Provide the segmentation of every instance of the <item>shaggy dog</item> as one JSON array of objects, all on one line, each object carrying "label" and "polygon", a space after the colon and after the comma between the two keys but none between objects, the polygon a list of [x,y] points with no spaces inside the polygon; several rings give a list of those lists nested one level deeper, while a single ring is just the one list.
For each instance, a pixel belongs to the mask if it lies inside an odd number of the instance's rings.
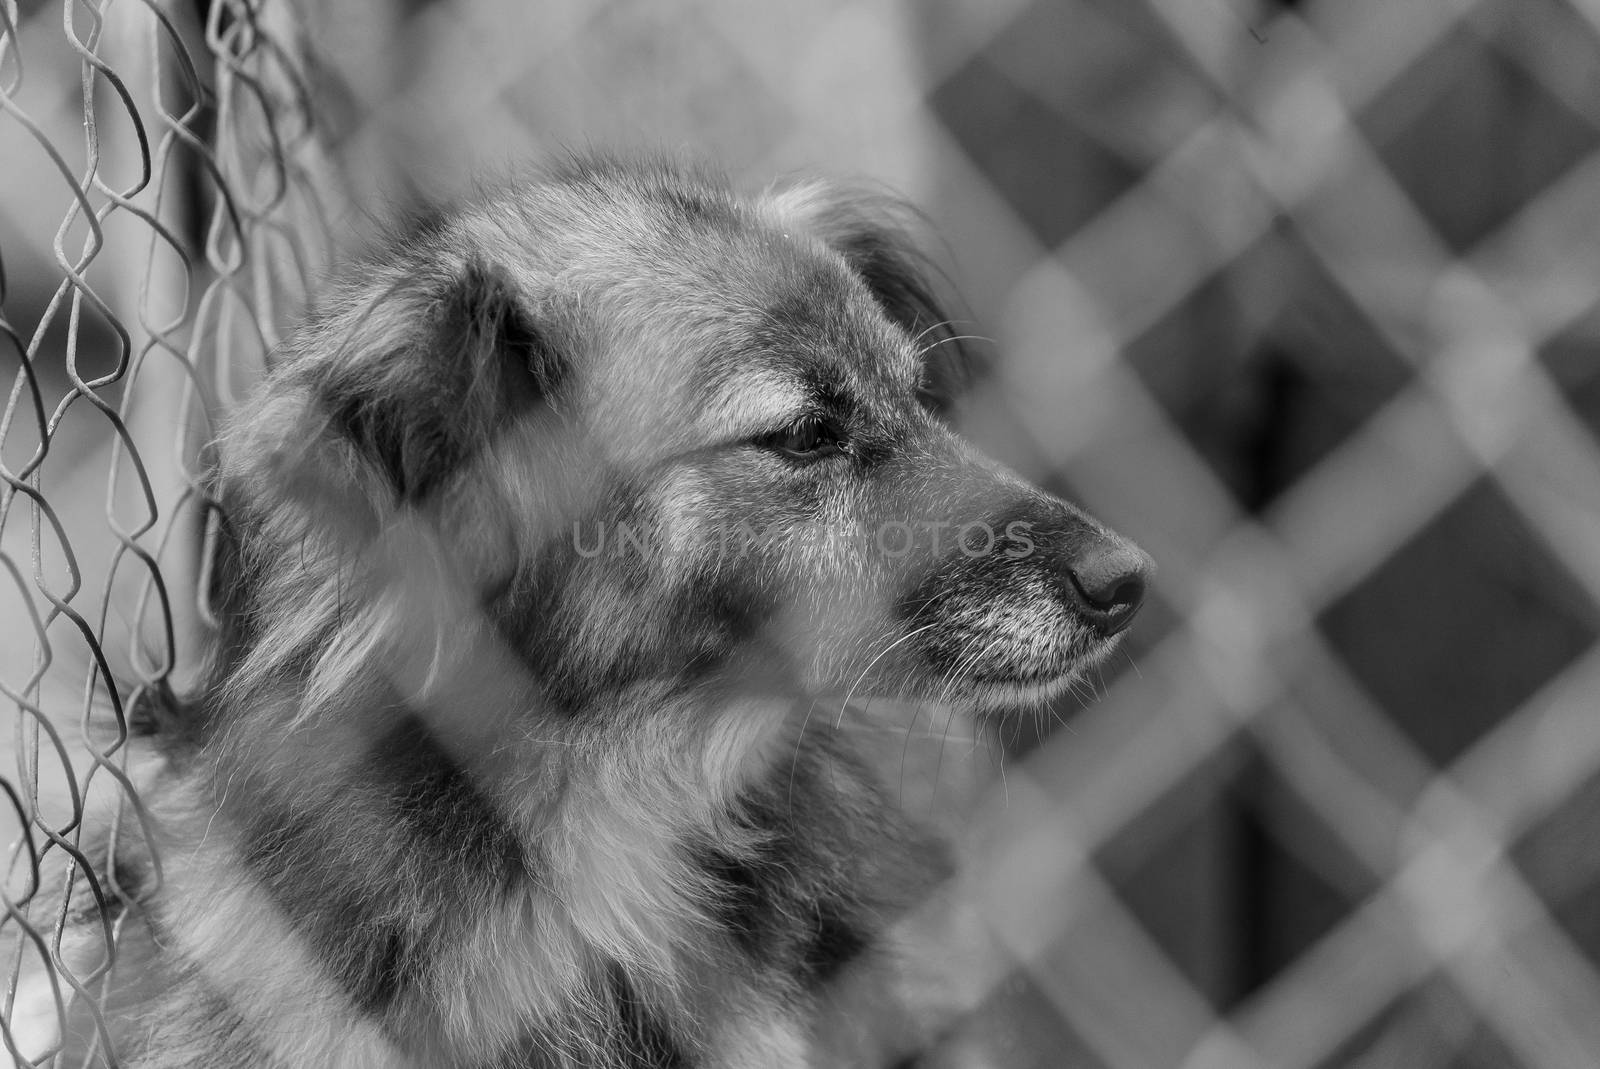
[{"label": "shaggy dog", "polygon": [[[946,874],[939,842],[895,807],[895,786],[868,757],[873,715],[851,699],[894,696],[977,713],[1050,698],[1106,653],[1138,607],[1150,567],[1144,554],[1085,515],[975,454],[941,420],[956,342],[886,204],[808,184],[741,200],[717,177],[673,165],[582,160],[430,220],[357,269],[294,338],[218,444],[220,528],[212,584],[221,635],[204,689],[161,712],[160,861],[118,874],[133,904],[103,1027],[133,1069],[793,1067],[897,1061],[938,1018],[905,994],[904,957],[890,925]],[[878,978],[849,986],[874,1002],[837,999],[843,975]]]}]

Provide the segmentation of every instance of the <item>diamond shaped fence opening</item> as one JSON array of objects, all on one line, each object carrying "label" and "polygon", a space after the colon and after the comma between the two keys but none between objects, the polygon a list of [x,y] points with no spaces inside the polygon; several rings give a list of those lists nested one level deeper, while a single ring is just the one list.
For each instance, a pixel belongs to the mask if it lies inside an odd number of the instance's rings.
[{"label": "diamond shaped fence opening", "polygon": [[[1071,495],[1150,550],[1162,569],[1146,614],[1087,702],[1068,696],[1044,720],[1001,728],[1011,762],[969,814],[958,877],[932,897],[960,905],[992,949],[964,965],[966,1011],[946,1023],[938,1064],[1136,1069],[1591,1067],[1600,1062],[1600,866],[1593,861],[1600,736],[1600,12],[1589,0],[1214,0],[900,0],[772,6],[705,0],[395,2],[0,0],[0,629],[5,844],[2,1041],[16,1065],[115,1065],[99,1009],[118,999],[118,845],[146,837],[139,695],[193,682],[211,620],[204,600],[210,438],[337,259],[374,237],[383,219],[569,145],[666,147],[723,161],[750,187],[795,170],[858,174],[906,191],[944,239],[942,258],[991,348],[989,371],[960,413],[972,439],[1037,482]],[[68,918],[99,917],[98,936],[67,940]]]}]

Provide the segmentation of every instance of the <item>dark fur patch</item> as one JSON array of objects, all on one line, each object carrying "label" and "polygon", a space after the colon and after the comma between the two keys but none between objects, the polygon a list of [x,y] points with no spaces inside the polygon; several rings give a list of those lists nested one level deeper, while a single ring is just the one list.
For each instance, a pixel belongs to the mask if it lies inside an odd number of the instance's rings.
[{"label": "dark fur patch", "polygon": [[704,848],[695,858],[696,865],[709,879],[714,889],[715,917],[721,927],[729,933],[744,952],[754,958],[766,956],[761,935],[761,923],[769,905],[769,894],[763,870],[768,865],[762,861],[737,858],[716,846]]},{"label": "dark fur patch", "polygon": [[[373,800],[390,814],[401,837],[365,857],[345,854],[332,814],[298,812],[242,785],[238,796],[251,800],[230,805],[230,815],[239,823],[241,856],[247,870],[295,928],[315,948],[357,1008],[380,1016],[424,976],[443,930],[459,918],[394,915],[390,892],[416,896],[415,881],[441,884],[427,899],[444,901],[450,886],[506,888],[528,870],[515,836],[420,719],[415,714],[404,714],[373,746],[367,759],[384,791]],[[390,887],[395,879],[407,879],[406,887]]]},{"label": "dark fur patch", "polygon": [[861,956],[871,945],[863,927],[842,915],[837,908],[837,903],[823,901],[817,903],[811,936],[804,949],[803,962],[805,972],[817,986],[828,983],[847,965]]},{"label": "dark fur patch", "polygon": [[[382,299],[420,304],[419,321],[431,328],[413,343],[426,351],[427,360],[396,353],[333,367],[322,385],[321,398],[333,425],[384,472],[400,500],[421,500],[442,482],[491,437],[505,420],[525,412],[558,391],[567,366],[521,306],[512,288],[491,269],[474,260],[459,275],[420,293],[404,287]],[[360,336],[349,343],[359,347]]]},{"label": "dark fur patch", "polygon": [[[824,984],[871,946],[861,904],[849,890],[859,884],[860,873],[851,871],[852,860],[835,852],[839,844],[828,843],[798,827],[786,805],[779,802],[775,784],[747,796],[738,807],[741,820],[756,836],[757,846],[739,856],[711,844],[696,853],[696,864],[713,885],[717,919],[748,958],[780,975],[793,976],[810,988]],[[807,806],[827,806],[828,794],[815,792],[813,783],[796,785]]]},{"label": "dark fur patch", "polygon": [[688,1069],[690,1061],[662,1021],[637,995],[620,967],[614,966],[608,970],[608,992],[614,1003],[620,1024],[619,1034],[620,1046],[617,1069]]},{"label": "dark fur patch", "polygon": [[415,978],[422,964],[413,951],[414,939],[401,924],[376,917],[361,882],[342,878],[345,866],[360,863],[353,859],[333,856],[333,840],[314,821],[277,805],[256,803],[241,821],[240,850],[246,869],[277,906],[296,932],[315,948],[353,1004],[366,1013],[380,1015]]},{"label": "dark fur patch", "polygon": [[970,388],[982,369],[980,361],[947,312],[931,278],[934,268],[898,223],[896,215],[906,209],[891,202],[869,197],[860,202],[844,200],[826,209],[818,221],[828,241],[863,282],[885,315],[912,338],[922,362],[922,380],[917,394],[924,407],[937,415],[946,416],[957,397]]},{"label": "dark fur patch", "polygon": [[395,816],[417,844],[476,875],[489,875],[496,886],[504,886],[527,871],[518,838],[419,716],[407,712],[372,748],[369,757],[379,781],[388,785],[387,802]]},{"label": "dark fur patch", "polygon": [[[583,560],[575,547],[578,539],[561,539],[537,561],[525,563],[491,598],[486,608],[498,632],[542,685],[541,697],[547,711],[575,715],[645,679],[671,679],[684,691],[692,690],[722,669],[733,651],[750,649],[770,621],[760,610],[763,602],[752,590],[752,576],[730,569],[681,591],[672,615],[678,624],[649,651],[624,645],[613,649],[574,648],[560,638],[574,629],[586,606],[598,596],[619,594],[626,603],[642,603],[654,596],[649,573],[621,568],[603,575],[604,587],[592,563]],[[642,562],[636,549],[621,549],[620,525],[647,532],[658,525],[630,502],[616,513],[596,514],[577,519],[568,531],[604,532],[605,543],[587,547],[603,559],[622,556],[625,564]],[[626,501],[629,491],[618,490],[613,497]]]},{"label": "dark fur patch", "polygon": [[[697,1063],[671,1033],[665,1022],[638,996],[621,966],[611,962],[590,983],[591,990],[587,993],[588,1016],[582,1020],[553,1020],[551,1027],[533,1030],[481,1069],[549,1069],[577,1065],[593,1066],[597,1069],[688,1069]],[[600,1041],[597,1045],[574,1046],[574,1038],[590,1034]],[[598,1033],[591,1032],[598,1025],[603,1026]]]}]

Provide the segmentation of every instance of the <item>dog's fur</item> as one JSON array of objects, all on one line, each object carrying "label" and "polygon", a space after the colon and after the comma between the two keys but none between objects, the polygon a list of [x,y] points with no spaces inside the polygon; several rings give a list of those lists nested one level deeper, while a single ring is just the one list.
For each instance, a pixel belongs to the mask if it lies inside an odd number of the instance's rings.
[{"label": "dog's fur", "polygon": [[[159,724],[169,767],[158,801],[165,877],[144,876],[136,970],[112,995],[109,1028],[134,1069],[308,1067],[727,1067],[871,1064],[907,1053],[907,1034],[939,1023],[909,1003],[889,923],[938,883],[947,865],[938,843],[894,806],[895,790],[868,761],[871,709],[835,721],[843,699],[893,695],[979,711],[1050,697],[1107,650],[1136,605],[1147,559],[1093,521],[974,454],[941,422],[939,399],[957,340],[884,203],[812,183],[742,201],[720,179],[680,166],[581,160],[431,220],[361,267],[293,339],[219,444],[216,661],[202,692]],[[882,1004],[848,1006],[877,1027],[840,1027],[828,994],[850,970]],[[1001,536],[988,552],[969,552],[982,531]]]}]

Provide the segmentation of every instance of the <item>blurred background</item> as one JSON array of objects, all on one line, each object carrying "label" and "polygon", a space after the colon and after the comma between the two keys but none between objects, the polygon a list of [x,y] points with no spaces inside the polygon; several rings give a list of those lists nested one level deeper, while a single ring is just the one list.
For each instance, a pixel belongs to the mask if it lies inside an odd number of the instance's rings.
[{"label": "blurred background", "polygon": [[[1015,725],[1005,783],[978,813],[959,894],[1001,949],[971,977],[972,1006],[939,1053],[948,1065],[1216,1069],[1593,1069],[1600,1059],[1600,7],[1592,0],[824,0],[801,5],[712,0],[407,0],[0,3],[0,490],[0,672],[13,751],[6,777],[8,1020],[26,1009],[54,922],[34,892],[35,856],[76,851],[85,807],[132,820],[121,705],[138,688],[190,670],[204,518],[197,489],[212,419],[248,386],[327,263],[369,241],[384,218],[567,147],[661,148],[721,162],[751,191],[785,175],[819,173],[879,181],[921,208],[988,370],[961,418],[984,449],[1135,537],[1161,566],[1152,601],[1087,705],[1064,700],[1051,726]],[[104,964],[92,956],[61,982],[91,992]]]}]

